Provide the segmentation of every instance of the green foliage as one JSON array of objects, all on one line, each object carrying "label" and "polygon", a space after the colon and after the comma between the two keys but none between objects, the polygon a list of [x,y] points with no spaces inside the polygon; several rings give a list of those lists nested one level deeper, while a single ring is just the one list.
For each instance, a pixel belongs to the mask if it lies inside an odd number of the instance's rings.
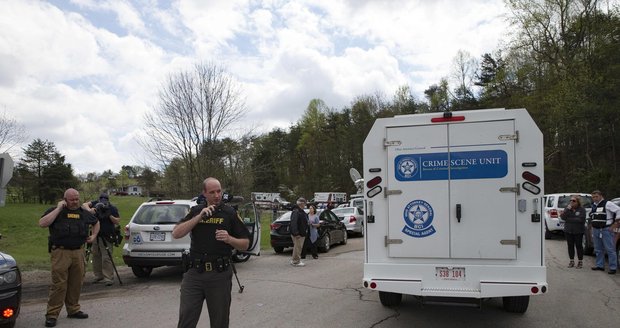
[{"label": "green foliage", "polygon": [[[3,236],[0,240],[0,250],[11,254],[16,260],[23,270],[49,270],[49,255],[47,249],[49,232],[47,228],[43,228],[39,227],[38,222],[45,210],[56,205],[48,205],[25,203],[7,204],[3,207],[0,207],[0,232]],[[112,196],[110,200],[112,204],[118,207],[121,217],[121,228],[126,225],[140,204],[147,199],[140,197],[129,196],[121,197],[116,197]],[[124,265],[121,255],[120,247],[116,248],[114,252],[114,261],[116,265]],[[81,196],[81,201],[84,202],[91,200]]]},{"label": "green foliage", "polygon": [[24,149],[24,156],[18,163],[15,169],[14,178],[10,181],[10,185],[14,194],[23,202],[30,201],[36,201],[49,204],[53,203],[59,193],[70,187],[78,188],[79,182],[73,175],[71,164],[65,163],[65,157],[58,152],[53,142],[36,139]]}]

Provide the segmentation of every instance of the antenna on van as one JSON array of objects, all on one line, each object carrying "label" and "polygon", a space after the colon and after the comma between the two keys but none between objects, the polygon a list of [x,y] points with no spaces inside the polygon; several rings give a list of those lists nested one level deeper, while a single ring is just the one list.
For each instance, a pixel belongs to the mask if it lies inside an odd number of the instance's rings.
[{"label": "antenna on van", "polygon": [[354,184],[357,189],[357,193],[359,194],[363,193],[364,181],[361,175],[355,168],[351,168],[349,172],[350,174],[351,179],[353,180]]}]

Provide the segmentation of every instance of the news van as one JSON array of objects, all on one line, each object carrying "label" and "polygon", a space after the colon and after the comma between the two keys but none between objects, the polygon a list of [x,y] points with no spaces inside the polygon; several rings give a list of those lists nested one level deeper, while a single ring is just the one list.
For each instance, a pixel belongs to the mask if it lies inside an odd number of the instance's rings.
[{"label": "news van", "polygon": [[385,306],[399,306],[403,294],[421,297],[422,301],[451,301],[477,304],[488,298],[503,297],[503,308],[508,312],[525,313],[531,296],[544,294],[547,290],[543,227],[541,217],[544,180],[543,135],[525,109],[486,109],[481,110],[406,115],[377,119],[363,144],[363,162],[364,196],[366,204],[365,249],[363,286],[379,292],[380,302]]}]

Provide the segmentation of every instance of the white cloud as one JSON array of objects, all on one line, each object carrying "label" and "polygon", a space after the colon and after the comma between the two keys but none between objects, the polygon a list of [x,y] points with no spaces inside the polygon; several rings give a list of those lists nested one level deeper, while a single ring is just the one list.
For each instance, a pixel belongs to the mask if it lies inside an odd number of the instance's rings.
[{"label": "white cloud", "polygon": [[245,120],[238,127],[266,132],[275,127],[287,127],[300,118],[312,98],[321,98],[331,107],[339,109],[349,105],[356,96],[380,93],[390,96],[400,86],[408,83],[420,98],[422,91],[450,74],[450,65],[458,50],[468,51],[474,58],[495,50],[506,25],[502,17],[504,8],[501,0],[443,1],[405,0],[382,1],[262,0],[209,1],[183,0],[173,2],[112,0],[70,0],[51,3],[32,1],[0,1],[0,89],[0,106],[25,125],[30,139],[39,138],[53,141],[78,172],[117,170],[123,165],[145,164],[144,157],[134,140],[141,133],[143,114],[157,105],[157,94],[169,74],[189,69],[197,62],[211,62],[225,66],[241,85],[249,112]]}]

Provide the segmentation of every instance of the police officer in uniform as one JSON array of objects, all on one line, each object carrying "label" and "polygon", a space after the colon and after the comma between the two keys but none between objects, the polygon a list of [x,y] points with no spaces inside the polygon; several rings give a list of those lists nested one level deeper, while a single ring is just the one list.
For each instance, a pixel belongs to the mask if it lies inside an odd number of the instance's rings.
[{"label": "police officer in uniform", "polygon": [[186,271],[183,276],[181,291],[178,328],[196,327],[202,310],[203,302],[206,300],[210,321],[210,327],[215,328],[229,327],[229,316],[231,300],[232,276],[230,257],[233,248],[240,250],[247,250],[249,243],[249,233],[234,209],[222,202],[222,191],[220,182],[216,179],[210,177],[203,182],[203,193],[206,198],[207,202],[193,207],[185,218],[173,228],[172,237],[181,238],[191,232],[191,242],[189,256],[186,257]]},{"label": "police officer in uniform", "polygon": [[[85,269],[84,251],[83,246],[85,242],[92,243],[96,238],[100,228],[98,220],[86,209],[80,206],[78,191],[72,188],[65,191],[63,200],[58,203],[56,207],[49,208],[39,220],[40,227],[49,227],[49,249],[51,256],[51,274],[52,282],[50,289],[45,322],[45,327],[54,327],[64,303],[69,318],[85,319],[89,316],[80,310],[79,300]],[[88,236],[89,225],[93,225],[92,234]]]},{"label": "police officer in uniform", "polygon": [[91,214],[95,215],[98,219],[100,224],[100,231],[97,238],[92,244],[93,273],[95,276],[93,283],[103,282],[107,286],[113,285],[114,281],[114,269],[111,256],[113,256],[113,247],[115,238],[115,225],[119,224],[121,219],[117,208],[109,202],[109,197],[107,193],[101,193],[98,200],[94,200],[83,204],[83,207],[90,209]]},{"label": "police officer in uniform", "polygon": [[608,274],[616,274],[618,267],[618,260],[614,243],[614,230],[620,226],[620,207],[612,202],[605,200],[601,191],[596,190],[591,193],[593,202],[591,214],[592,238],[596,257],[595,266],[590,269],[600,271],[604,271],[605,257],[606,252],[608,256],[609,266]]}]

